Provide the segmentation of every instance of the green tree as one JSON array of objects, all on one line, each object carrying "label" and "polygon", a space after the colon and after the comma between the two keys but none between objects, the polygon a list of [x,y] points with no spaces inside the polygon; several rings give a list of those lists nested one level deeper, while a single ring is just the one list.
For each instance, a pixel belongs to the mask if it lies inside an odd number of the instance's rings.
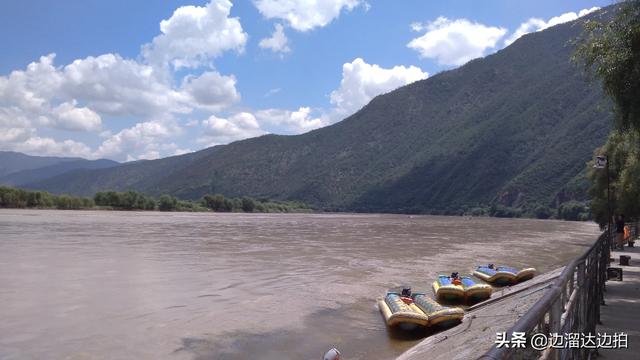
[{"label": "green tree", "polygon": [[245,212],[253,212],[255,208],[255,203],[253,199],[248,197],[243,197],[241,201],[242,201],[241,204],[242,210]]},{"label": "green tree", "polygon": [[168,195],[163,195],[159,198],[158,205],[158,209],[161,211],[172,211],[176,210],[177,204],[177,200],[175,197]]},{"label": "green tree", "polygon": [[534,210],[534,214],[537,219],[549,219],[551,216],[551,211],[548,206],[541,205],[537,205]]},{"label": "green tree", "polygon": [[[614,127],[605,145],[601,148],[596,150],[595,155],[607,155],[609,164],[609,179],[611,191],[611,206],[613,213],[623,213],[629,217],[638,218],[640,214],[640,165],[639,161],[640,149],[640,0],[628,0],[619,5],[615,18],[611,21],[605,22],[589,21],[585,26],[585,33],[578,41],[574,59],[585,67],[586,71],[596,76],[601,82],[605,92],[614,103]],[[589,193],[592,198],[591,209],[595,220],[603,227],[608,221],[607,182],[607,170],[592,168],[593,162],[589,162],[588,177],[592,183]]]},{"label": "green tree", "polygon": [[629,0],[621,3],[614,19],[606,22],[592,21],[586,22],[584,35],[579,39],[574,59],[584,65],[586,71],[597,76],[601,80],[603,88],[615,104],[615,124],[618,129],[640,128],[640,0]]},{"label": "green tree", "polygon": [[156,202],[154,199],[147,197],[145,200],[144,205],[144,209],[147,210],[155,210],[156,206]]},{"label": "green tree", "polygon": [[205,195],[203,199],[206,205],[205,206],[215,211],[226,211],[225,208],[225,200],[224,196],[220,194],[215,194],[217,195]]}]

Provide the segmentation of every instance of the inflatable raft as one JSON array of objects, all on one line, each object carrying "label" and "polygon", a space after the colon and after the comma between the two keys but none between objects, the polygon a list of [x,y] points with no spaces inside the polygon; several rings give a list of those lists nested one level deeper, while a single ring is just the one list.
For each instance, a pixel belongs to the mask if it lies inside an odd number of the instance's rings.
[{"label": "inflatable raft", "polygon": [[438,300],[451,301],[460,301],[464,300],[465,292],[461,280],[453,278],[447,275],[439,275],[436,281],[434,281],[432,285],[433,291],[435,295]]},{"label": "inflatable raft", "polygon": [[486,299],[490,297],[492,292],[492,286],[483,283],[479,283],[477,280],[470,276],[465,275],[457,277],[455,276],[439,275],[437,280],[433,284],[433,291],[439,301],[455,301],[478,302]]},{"label": "inflatable raft", "polygon": [[464,316],[464,312],[461,308],[453,307],[446,307],[439,304],[436,301],[421,293],[413,294],[410,298],[394,292],[388,292],[384,299],[378,300],[378,305],[383,316],[388,326],[401,326],[402,328],[409,329],[418,326],[447,326],[454,325],[460,322]]},{"label": "inflatable raft", "polygon": [[535,268],[526,268],[519,270],[516,269],[512,267],[504,266],[499,266],[496,268],[500,271],[502,271],[511,272],[515,277],[515,282],[520,282],[532,279],[535,276],[536,270]]},{"label": "inflatable raft", "polygon": [[402,325],[404,327],[427,326],[429,323],[429,317],[419,308],[415,304],[411,298],[401,297],[398,293],[388,292],[384,299],[378,300],[378,306],[388,326],[393,327],[393,326]]},{"label": "inflatable raft", "polygon": [[415,305],[424,313],[428,316],[429,326],[439,326],[446,327],[458,324],[464,318],[464,310],[458,307],[447,307],[441,305],[426,295],[421,293],[417,293],[412,296]]},{"label": "inflatable raft", "polygon": [[470,276],[462,276],[461,279],[463,287],[465,290],[465,300],[468,302],[477,302],[485,300],[490,298],[493,289],[490,285],[483,283],[478,282],[477,280]]},{"label": "inflatable raft", "polygon": [[505,285],[512,284],[530,279],[534,276],[536,271],[535,268],[527,268],[520,270],[511,267],[487,265],[488,266],[479,266],[474,272],[475,276],[487,282],[498,285]]}]

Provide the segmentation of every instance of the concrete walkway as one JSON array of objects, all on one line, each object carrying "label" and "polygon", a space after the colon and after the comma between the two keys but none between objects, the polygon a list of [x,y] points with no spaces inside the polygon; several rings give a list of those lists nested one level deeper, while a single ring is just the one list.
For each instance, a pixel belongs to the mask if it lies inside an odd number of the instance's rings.
[{"label": "concrete walkway", "polygon": [[[601,324],[597,329],[598,333],[606,333],[611,334],[623,332],[628,334],[628,349],[599,349],[600,359],[640,359],[640,247],[629,248],[625,246],[624,251],[616,251],[611,254],[615,261],[611,263],[610,267],[621,267],[623,271],[623,281],[608,281],[606,285],[605,301],[607,305],[601,307]],[[620,255],[631,255],[630,266],[620,266],[619,261]],[[640,246],[640,242],[636,241],[636,246]]]}]

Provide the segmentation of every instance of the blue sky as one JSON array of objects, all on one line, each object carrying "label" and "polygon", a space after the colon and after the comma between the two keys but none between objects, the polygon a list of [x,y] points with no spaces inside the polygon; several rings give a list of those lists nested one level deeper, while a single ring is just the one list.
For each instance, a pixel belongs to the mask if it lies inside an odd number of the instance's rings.
[{"label": "blue sky", "polygon": [[446,1],[285,0],[140,1],[7,1],[0,3],[0,150],[14,150],[36,155],[102,157],[122,161],[169,156],[267,133],[298,134],[337,122],[365,105],[373,96],[464,64],[468,60],[498,51],[523,34],[544,29],[613,3],[609,1]]}]

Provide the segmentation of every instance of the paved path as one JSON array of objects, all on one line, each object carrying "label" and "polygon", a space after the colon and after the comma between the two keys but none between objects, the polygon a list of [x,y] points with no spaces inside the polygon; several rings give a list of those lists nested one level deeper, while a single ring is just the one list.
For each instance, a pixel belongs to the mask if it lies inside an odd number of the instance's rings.
[{"label": "paved path", "polygon": [[[625,251],[616,251],[611,254],[615,261],[611,263],[611,267],[623,267],[623,281],[607,281],[605,297],[606,306],[601,306],[601,319],[602,325],[598,326],[597,331],[601,333],[605,332],[610,334],[623,332],[628,334],[628,349],[601,349],[599,359],[622,359],[627,360],[640,359],[640,247],[631,248],[625,247]],[[630,266],[620,266],[619,261],[620,255],[627,255],[631,256]],[[640,242],[636,241],[636,246],[640,246]]]}]

